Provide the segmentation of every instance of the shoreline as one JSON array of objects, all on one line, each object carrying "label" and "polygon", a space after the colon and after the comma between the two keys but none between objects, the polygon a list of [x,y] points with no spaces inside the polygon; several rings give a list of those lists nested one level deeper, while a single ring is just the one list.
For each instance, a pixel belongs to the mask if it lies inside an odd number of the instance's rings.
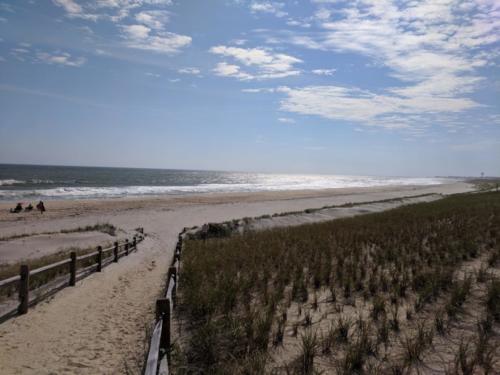
[{"label": "shoreline", "polygon": [[444,184],[428,185],[393,185],[369,187],[334,188],[326,189],[284,190],[253,192],[224,192],[194,193],[174,195],[155,195],[108,198],[62,199],[44,200],[47,210],[42,216],[35,210],[27,213],[11,214],[8,210],[18,201],[0,201],[0,222],[10,222],[43,217],[60,217],[64,212],[72,209],[88,211],[95,211],[98,207],[98,211],[108,208],[113,209],[121,206],[127,209],[154,208],[158,205],[170,205],[217,204],[268,201],[336,197],[355,194],[372,193],[382,193],[391,191],[406,192],[424,191],[441,192],[445,195],[466,190],[473,190],[472,184],[465,182],[453,182]]}]

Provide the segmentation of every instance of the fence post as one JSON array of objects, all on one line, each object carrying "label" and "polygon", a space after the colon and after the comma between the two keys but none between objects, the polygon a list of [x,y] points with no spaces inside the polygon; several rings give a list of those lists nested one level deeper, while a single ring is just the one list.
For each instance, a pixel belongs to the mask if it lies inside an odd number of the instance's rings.
[{"label": "fence post", "polygon": [[69,286],[75,286],[76,282],[76,261],[77,259],[76,252],[71,252],[70,255],[71,262],[70,263],[70,277]]},{"label": "fence post", "polygon": [[20,303],[18,307],[18,314],[26,314],[28,310],[29,298],[29,265],[20,265],[20,278],[19,293],[19,297]]},{"label": "fence post", "polygon": [[170,279],[173,278],[173,282],[172,295],[172,303],[175,308],[176,304],[176,298],[177,280],[177,270],[175,267],[171,267],[169,268],[169,272],[170,278],[169,276],[169,281],[170,283]]},{"label": "fence post", "polygon": [[171,335],[171,330],[170,319],[171,315],[170,304],[170,300],[166,298],[156,300],[156,319],[162,319],[162,329],[160,341],[160,349],[164,349],[167,354],[168,363],[170,363],[170,357]]},{"label": "fence post", "polygon": [[125,241],[125,254],[128,255],[129,253],[129,241],[127,238]]},{"label": "fence post", "polygon": [[114,245],[114,262],[118,262],[118,242],[115,242]]},{"label": "fence post", "polygon": [[136,250],[137,250],[137,239],[135,235],[133,238],[133,249]]},{"label": "fence post", "polygon": [[97,260],[97,267],[96,272],[101,272],[102,270],[102,246],[98,246],[97,251],[98,249]]}]

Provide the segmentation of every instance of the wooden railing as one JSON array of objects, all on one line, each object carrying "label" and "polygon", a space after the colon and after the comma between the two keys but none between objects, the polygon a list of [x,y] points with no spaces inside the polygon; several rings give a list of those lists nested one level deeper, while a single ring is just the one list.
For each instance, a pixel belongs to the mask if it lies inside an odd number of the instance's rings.
[{"label": "wooden railing", "polygon": [[[20,266],[20,274],[0,281],[0,290],[6,288],[17,288],[19,300],[19,305],[7,311],[0,316],[0,323],[16,315],[27,314],[29,306],[34,305],[47,297],[68,286],[74,286],[76,282],[94,272],[101,272],[102,268],[112,263],[117,262],[122,257],[128,255],[137,249],[137,244],[144,239],[142,228],[137,235],[133,237],[131,241],[127,238],[123,243],[115,242],[113,246],[104,249],[99,245],[96,251],[80,256],[75,252],[70,252],[70,258],[66,259],[32,270],[29,269],[29,265],[25,264]],[[34,298],[30,298],[30,279],[37,278],[49,272],[55,272],[56,275],[46,282],[41,284],[40,289],[47,286],[47,290]],[[66,271],[62,270],[66,266]]]},{"label": "wooden railing", "polygon": [[178,279],[180,268],[180,261],[183,243],[183,237],[185,230],[179,234],[172,261],[168,271],[164,297],[156,300],[156,315],[153,332],[151,337],[150,346],[145,366],[144,375],[168,375],[169,371],[171,340],[171,320],[172,312],[176,305],[176,295]]}]

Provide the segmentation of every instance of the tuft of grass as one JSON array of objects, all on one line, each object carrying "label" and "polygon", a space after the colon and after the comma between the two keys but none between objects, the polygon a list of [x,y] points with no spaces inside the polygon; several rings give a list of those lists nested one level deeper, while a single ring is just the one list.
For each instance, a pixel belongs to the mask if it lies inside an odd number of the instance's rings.
[{"label": "tuft of grass", "polygon": [[496,279],[493,279],[488,286],[486,304],[488,313],[491,315],[496,322],[500,322],[500,280]]},{"label": "tuft of grass", "polygon": [[336,334],[335,325],[331,324],[327,332],[322,336],[321,343],[321,352],[323,355],[327,355],[331,353],[332,353],[332,349],[335,344],[336,338]]},{"label": "tuft of grass", "polygon": [[435,317],[435,327],[438,334],[443,335],[446,333],[446,323],[444,315],[444,313],[442,310],[438,312]]},{"label": "tuft of grass", "polygon": [[434,332],[432,328],[426,329],[424,324],[421,323],[417,325],[417,329],[416,334],[412,337],[404,337],[402,341],[402,345],[404,350],[404,359],[406,364],[410,365],[421,361],[421,357],[423,352],[431,345],[433,338]]},{"label": "tuft of grass", "polygon": [[307,330],[305,334],[301,336],[301,358],[301,373],[305,375],[309,375],[313,373],[314,369],[314,358],[316,357],[318,348],[318,340],[316,332],[312,332],[311,330]]},{"label": "tuft of grass", "polygon": [[385,310],[385,302],[383,298],[379,296],[376,296],[373,301],[372,314],[373,320],[377,321],[378,320],[380,316],[384,316],[386,311]]},{"label": "tuft of grass", "polygon": [[336,332],[336,337],[338,342],[341,343],[346,343],[348,342],[350,329],[352,325],[352,321],[348,318],[346,318],[341,315],[340,315],[337,320],[335,332]]},{"label": "tuft of grass", "polygon": [[451,293],[451,297],[449,301],[446,306],[447,315],[451,318],[455,318],[458,312],[461,310],[462,306],[470,292],[472,284],[472,276],[468,276],[462,281],[458,281],[454,283],[452,289]]}]

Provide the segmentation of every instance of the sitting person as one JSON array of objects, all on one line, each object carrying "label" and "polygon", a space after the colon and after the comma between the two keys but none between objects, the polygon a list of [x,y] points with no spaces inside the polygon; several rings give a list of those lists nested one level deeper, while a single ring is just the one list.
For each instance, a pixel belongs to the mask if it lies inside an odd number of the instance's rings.
[{"label": "sitting person", "polygon": [[23,210],[22,203],[17,203],[16,207],[14,209],[10,209],[10,212],[13,213],[18,213],[22,211]]},{"label": "sitting person", "polygon": [[31,203],[26,207],[25,206],[25,211],[32,211],[33,209],[33,207]]},{"label": "sitting person", "polygon": [[36,207],[40,212],[42,214],[44,213],[46,209],[45,209],[43,201],[39,201],[39,202]]}]

